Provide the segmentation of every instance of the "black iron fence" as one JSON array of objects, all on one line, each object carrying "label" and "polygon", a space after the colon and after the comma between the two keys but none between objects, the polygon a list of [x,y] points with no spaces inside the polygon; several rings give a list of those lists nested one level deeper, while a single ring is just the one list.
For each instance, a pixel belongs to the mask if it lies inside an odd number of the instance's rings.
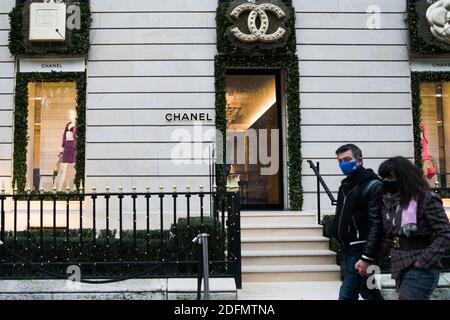
[{"label": "black iron fence", "polygon": [[[80,192],[55,193],[29,193],[0,194],[0,238],[4,245],[0,246],[0,279],[10,279],[51,278],[51,274],[65,275],[69,267],[78,266],[84,279],[114,279],[136,274],[144,278],[173,277],[197,277],[200,268],[199,253],[200,248],[192,245],[192,239],[199,233],[209,233],[210,277],[235,277],[237,287],[241,288],[240,200],[238,192],[229,192],[221,196],[215,192],[166,192],[96,193]],[[33,216],[38,219],[38,224],[31,224]],[[125,228],[126,224],[132,228]],[[52,222],[48,223],[50,217]]]}]

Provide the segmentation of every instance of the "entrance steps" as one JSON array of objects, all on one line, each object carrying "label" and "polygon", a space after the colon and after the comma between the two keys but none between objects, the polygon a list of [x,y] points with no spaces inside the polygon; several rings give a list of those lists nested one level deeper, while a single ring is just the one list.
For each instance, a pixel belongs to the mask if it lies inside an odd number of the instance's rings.
[{"label": "entrance steps", "polygon": [[316,214],[296,211],[242,211],[241,216],[241,240],[242,262],[242,276],[244,282],[269,282],[302,281],[340,281],[340,268],[336,263],[336,254],[329,250],[329,240],[323,236],[322,226],[318,224]]}]

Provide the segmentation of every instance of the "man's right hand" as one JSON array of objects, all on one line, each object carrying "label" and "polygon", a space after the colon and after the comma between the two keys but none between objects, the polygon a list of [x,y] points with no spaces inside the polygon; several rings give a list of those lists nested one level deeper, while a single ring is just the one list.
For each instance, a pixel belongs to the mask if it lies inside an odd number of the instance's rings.
[{"label": "man's right hand", "polygon": [[371,265],[369,263],[362,260],[360,260],[355,264],[355,268],[359,274],[363,277],[368,276],[367,272],[367,268]]}]

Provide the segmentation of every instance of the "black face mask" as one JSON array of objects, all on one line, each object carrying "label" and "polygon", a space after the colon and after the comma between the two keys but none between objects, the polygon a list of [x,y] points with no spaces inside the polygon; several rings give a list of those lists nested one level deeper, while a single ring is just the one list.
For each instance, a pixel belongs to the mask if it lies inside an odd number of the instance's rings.
[{"label": "black face mask", "polygon": [[383,189],[384,191],[389,193],[394,194],[400,191],[400,186],[397,180],[393,180],[395,181],[383,181]]}]

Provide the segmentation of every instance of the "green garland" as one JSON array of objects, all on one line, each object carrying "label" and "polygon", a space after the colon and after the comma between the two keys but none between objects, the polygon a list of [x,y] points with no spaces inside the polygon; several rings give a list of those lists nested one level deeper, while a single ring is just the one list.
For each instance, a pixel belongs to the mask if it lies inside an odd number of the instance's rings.
[{"label": "green garland", "polygon": [[[225,156],[226,108],[226,77],[227,69],[237,67],[250,68],[254,67],[269,68],[279,68],[285,70],[285,77],[287,103],[288,131],[287,139],[288,146],[289,206],[291,210],[301,210],[303,205],[303,193],[301,177],[302,164],[301,143],[299,83],[299,62],[296,52],[295,11],[288,1],[283,1],[289,5],[290,12],[287,20],[288,36],[285,46],[269,49],[254,48],[248,49],[235,46],[230,42],[226,31],[232,24],[226,16],[228,3],[224,2],[220,3],[216,12],[217,32],[217,46],[219,54],[215,57],[215,87],[216,109],[216,128],[222,132],[224,149],[223,153]],[[216,180],[219,193],[226,188],[226,180],[223,165],[216,165]]]},{"label": "green garland", "polygon": [[422,155],[421,132],[420,126],[421,120],[421,96],[420,87],[421,83],[426,82],[446,82],[450,81],[450,72],[411,72],[411,87],[412,99],[413,121],[414,143],[415,162],[418,166],[423,167]]},{"label": "green garland", "polygon": [[27,158],[28,136],[28,82],[75,82],[77,91],[77,105],[76,109],[77,113],[77,157],[75,167],[76,172],[75,175],[74,184],[79,187],[84,181],[85,155],[85,127],[86,93],[86,73],[76,72],[63,72],[37,73],[18,73],[16,78],[15,99],[14,126],[14,133],[13,176],[12,187],[17,183],[18,190],[23,192],[26,187]]},{"label": "green garland", "polygon": [[67,30],[70,36],[70,45],[61,47],[60,45],[53,47],[47,43],[39,44],[29,44],[23,36],[29,31],[25,30],[23,21],[24,15],[24,9],[23,5],[19,5],[13,8],[9,15],[10,21],[9,44],[9,49],[12,55],[24,54],[31,55],[55,54],[80,55],[89,53],[90,46],[90,40],[89,35],[91,24],[91,13],[89,5],[84,3],[79,3],[81,14],[81,28],[78,30]]},{"label": "green garland", "polygon": [[[417,54],[440,54],[448,52],[448,51],[437,45],[430,44],[425,41],[419,31],[420,27],[420,19],[419,14],[417,11],[417,5],[415,0],[410,0],[408,6],[407,24],[408,26],[410,42],[410,52]],[[424,10],[425,8],[420,7]]]}]

